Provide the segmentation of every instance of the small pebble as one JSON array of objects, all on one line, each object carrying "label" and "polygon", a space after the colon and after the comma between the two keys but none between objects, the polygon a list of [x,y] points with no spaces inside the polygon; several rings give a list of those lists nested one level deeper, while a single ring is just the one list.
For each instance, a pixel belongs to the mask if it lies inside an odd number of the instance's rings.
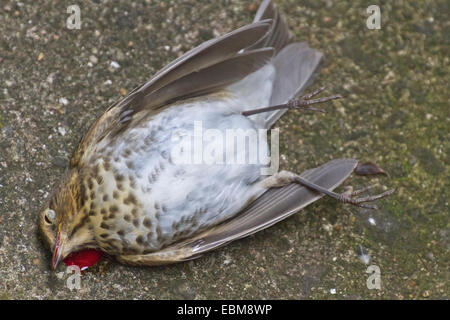
[{"label": "small pebble", "polygon": [[62,136],[66,136],[65,135],[67,132],[65,128],[63,127],[58,127],[58,131]]},{"label": "small pebble", "polygon": [[60,103],[63,105],[68,105],[69,102],[68,99],[67,99],[63,97],[62,96],[59,100],[59,104]]},{"label": "small pebble", "polygon": [[98,58],[96,56],[92,55],[89,57],[89,61],[93,64],[97,64],[98,62]]},{"label": "small pebble", "polygon": [[121,68],[120,67],[119,63],[115,61],[111,61],[110,64],[110,66],[115,69]]}]

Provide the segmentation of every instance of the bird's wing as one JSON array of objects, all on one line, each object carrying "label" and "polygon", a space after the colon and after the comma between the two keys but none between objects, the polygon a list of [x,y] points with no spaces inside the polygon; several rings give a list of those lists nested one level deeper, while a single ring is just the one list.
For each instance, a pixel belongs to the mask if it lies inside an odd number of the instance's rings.
[{"label": "bird's wing", "polygon": [[108,135],[120,133],[128,126],[135,115],[141,111],[158,113],[166,106],[174,101],[215,91],[243,78],[256,70],[269,61],[275,52],[272,48],[259,46],[252,49],[247,49],[269,37],[273,20],[261,20],[245,26],[217,38],[212,39],[202,44],[170,63],[146,83],[136,88],[125,98],[109,107],[94,123],[80,142],[72,157],[71,162],[72,167],[80,166],[95,151],[93,147],[102,139]]},{"label": "bird's wing", "polygon": [[276,50],[276,53],[280,52],[285,46],[291,42],[292,38],[287,26],[277,7],[273,4],[271,0],[264,0],[256,13],[253,21],[254,23],[260,21],[269,20],[273,21],[267,34],[262,40],[254,44],[251,48],[272,47]]},{"label": "bird's wing", "polygon": [[[170,246],[160,251],[144,255],[124,255],[116,257],[123,263],[135,265],[160,265],[173,263],[197,258],[207,252],[227,244],[235,240],[243,238],[269,227],[278,222],[292,215],[306,206],[324,196],[298,184],[291,184],[284,187],[271,189],[266,192],[235,217],[192,238]],[[358,162],[353,159],[336,159],[321,166],[307,171],[301,174],[302,177],[316,184],[332,190],[338,186],[352,173]]]}]

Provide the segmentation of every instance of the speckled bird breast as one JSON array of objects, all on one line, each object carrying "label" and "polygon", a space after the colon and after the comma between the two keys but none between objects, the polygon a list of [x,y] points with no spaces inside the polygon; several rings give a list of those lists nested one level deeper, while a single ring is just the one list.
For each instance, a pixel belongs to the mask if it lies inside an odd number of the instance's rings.
[{"label": "speckled bird breast", "polygon": [[[118,139],[105,139],[98,147],[95,159],[91,161],[92,178],[88,179],[90,218],[91,225],[95,230],[99,247],[107,252],[127,254],[143,254],[155,251],[232,217],[248,203],[265,191],[257,182],[260,178],[260,164],[229,164],[183,163],[178,160],[174,161],[174,155],[189,152],[181,142],[174,138],[174,134],[194,131],[195,121],[201,123],[203,129],[213,128],[223,133],[229,128],[256,129],[254,122],[232,110],[239,107],[239,101],[218,95],[200,100],[189,100],[180,105],[171,107],[160,113],[141,122],[139,126],[131,128]],[[215,141],[203,141],[202,146],[203,150],[210,148]],[[226,140],[222,148],[230,148]],[[235,153],[248,152],[246,148]]]}]

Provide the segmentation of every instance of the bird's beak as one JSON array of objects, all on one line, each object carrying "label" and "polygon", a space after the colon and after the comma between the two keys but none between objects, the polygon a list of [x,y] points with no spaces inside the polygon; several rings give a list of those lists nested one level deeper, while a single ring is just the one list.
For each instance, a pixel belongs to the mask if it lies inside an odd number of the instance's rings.
[{"label": "bird's beak", "polygon": [[55,246],[53,254],[52,265],[52,269],[55,270],[59,263],[62,257],[63,249],[63,243],[61,240],[61,225],[59,225],[58,228],[58,232],[55,244]]}]

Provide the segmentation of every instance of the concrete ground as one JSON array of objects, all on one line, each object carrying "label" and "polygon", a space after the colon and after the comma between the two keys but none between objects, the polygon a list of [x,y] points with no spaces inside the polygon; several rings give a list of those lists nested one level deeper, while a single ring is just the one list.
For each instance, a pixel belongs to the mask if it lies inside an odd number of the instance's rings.
[{"label": "concrete ground", "polygon": [[[414,299],[449,298],[450,226],[449,222],[450,150],[448,77],[449,71],[449,9],[447,1],[377,1],[381,9],[381,30],[371,30],[366,27],[366,9],[374,1],[282,0],[277,1],[297,39],[323,51],[326,57],[322,70],[312,88],[327,85],[326,94],[342,93],[345,99],[326,106],[328,113],[324,115],[290,111],[278,123],[281,138],[282,168],[300,172],[334,158],[347,157],[374,161],[390,173],[390,177],[353,178],[347,183],[357,186],[378,182],[398,189],[394,195],[379,203],[380,211],[369,211],[322,199],[290,218],[249,238],[233,243],[197,260],[167,267],[133,268],[106,261],[83,273],[79,291],[66,288],[67,275],[50,271],[50,254],[37,237],[37,213],[64,171],[68,158],[85,130],[103,110],[177,56],[204,41],[250,22],[259,2],[254,0],[182,1],[151,0],[131,1],[32,0],[6,1],[0,3],[0,216],[0,298],[7,299],[220,299],[224,298],[241,299]],[[66,27],[67,7],[77,3],[81,9],[81,30],[71,30]],[[370,264],[380,268],[381,290],[369,289],[366,284]]]}]

